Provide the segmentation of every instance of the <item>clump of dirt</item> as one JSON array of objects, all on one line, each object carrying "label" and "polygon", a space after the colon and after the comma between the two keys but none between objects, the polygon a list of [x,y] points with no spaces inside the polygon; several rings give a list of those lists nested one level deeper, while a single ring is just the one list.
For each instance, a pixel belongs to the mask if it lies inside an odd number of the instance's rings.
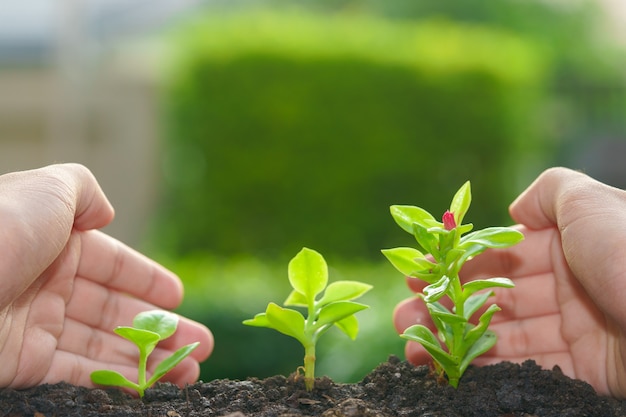
[{"label": "clump of dirt", "polygon": [[289,417],[310,416],[333,417],[572,417],[615,417],[626,416],[626,402],[597,395],[590,384],[564,376],[559,369],[543,370],[532,361],[527,361],[520,365],[506,362],[484,367],[470,367],[461,380],[459,387],[455,389],[438,380],[425,365],[417,367],[392,356],[356,384],[338,384],[327,378],[317,378],[314,391],[306,393],[302,379],[295,377],[276,376],[264,379],[250,378],[242,381],[230,380],[218,380],[197,383],[180,388],[171,384],[161,383],[146,391],[144,399],[135,398],[117,389],[91,389],[63,383],[40,386],[25,390],[0,389],[0,416],[67,417],[111,416],[116,417],[146,416],[163,417],[227,416],[232,417]]}]

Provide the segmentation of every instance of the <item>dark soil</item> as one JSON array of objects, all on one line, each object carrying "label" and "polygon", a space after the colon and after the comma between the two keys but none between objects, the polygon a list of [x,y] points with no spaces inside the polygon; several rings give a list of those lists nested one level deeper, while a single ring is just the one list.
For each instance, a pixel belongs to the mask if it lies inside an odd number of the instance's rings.
[{"label": "dark soil", "polygon": [[530,360],[521,365],[505,363],[480,368],[475,366],[467,370],[457,390],[440,382],[425,366],[415,367],[393,356],[356,384],[338,384],[327,378],[320,378],[313,393],[305,392],[302,380],[277,376],[261,380],[253,378],[244,381],[218,380],[205,383],[199,382],[181,389],[171,384],[158,384],[146,392],[144,399],[138,399],[115,389],[91,389],[65,384],[45,385],[26,390],[0,389],[0,416],[23,416],[50,417],[73,416],[115,416],[184,417],[188,416],[273,417],[321,416],[326,417],[380,417],[384,416],[429,417],[616,417],[626,416],[626,402],[598,396],[588,384],[564,376],[559,369],[543,370]]}]

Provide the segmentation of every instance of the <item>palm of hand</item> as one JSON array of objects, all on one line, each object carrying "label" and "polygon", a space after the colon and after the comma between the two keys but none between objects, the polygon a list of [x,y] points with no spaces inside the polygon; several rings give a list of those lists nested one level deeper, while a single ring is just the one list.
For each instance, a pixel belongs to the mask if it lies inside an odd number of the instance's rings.
[{"label": "palm of hand", "polygon": [[[137,355],[136,347],[113,333],[113,329],[119,325],[130,325],[134,316],[139,312],[155,308],[151,302],[163,308],[173,308],[178,304],[182,295],[180,284],[155,264],[111,238],[97,231],[73,231],[66,245],[50,266],[44,270],[31,285],[4,310],[4,319],[0,328],[0,344],[6,346],[0,353],[0,361],[8,365],[0,380],[5,386],[24,387],[42,383],[53,383],[63,380],[80,385],[91,385],[89,374],[96,369],[111,369],[136,379]],[[164,379],[179,383],[194,381],[198,374],[197,360],[203,360],[210,352],[212,343],[205,328],[183,319],[178,334],[158,347],[153,354],[154,360],[161,360],[182,343],[187,343],[199,340],[204,344],[194,358],[190,357]],[[138,294],[144,299],[131,297]]]}]

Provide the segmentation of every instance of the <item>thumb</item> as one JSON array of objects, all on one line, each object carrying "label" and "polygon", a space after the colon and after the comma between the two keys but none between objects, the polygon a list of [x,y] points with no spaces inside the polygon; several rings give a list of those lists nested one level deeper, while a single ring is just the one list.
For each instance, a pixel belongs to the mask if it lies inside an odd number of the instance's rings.
[{"label": "thumb", "polygon": [[60,198],[65,198],[68,205],[74,213],[74,220],[73,225],[76,229],[83,230],[95,229],[103,227],[110,223],[114,216],[114,210],[91,171],[82,165],[78,164],[61,164],[59,165],[53,165],[43,168],[42,171],[47,172],[50,176],[57,177],[67,185],[65,194]]}]

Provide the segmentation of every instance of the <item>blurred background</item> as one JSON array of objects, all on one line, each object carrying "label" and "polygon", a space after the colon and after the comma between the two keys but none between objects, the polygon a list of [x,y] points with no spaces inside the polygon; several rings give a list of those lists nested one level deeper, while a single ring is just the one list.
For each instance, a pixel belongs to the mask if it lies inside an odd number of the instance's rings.
[{"label": "blurred background", "polygon": [[625,70],[626,6],[620,0],[562,1],[317,0],[282,1],[138,0],[24,0],[0,3],[0,172],[23,170],[59,162],[82,162],[94,172],[118,212],[107,232],[157,259],[180,275],[188,290],[180,312],[208,325],[217,337],[214,354],[203,366],[201,379],[261,377],[292,372],[302,362],[303,350],[295,341],[271,330],[245,327],[240,322],[264,310],[269,301],[282,302],[288,293],[287,263],[303,245],[320,251],[330,265],[331,280],[356,279],[376,286],[364,299],[372,308],[358,314],[362,331],[355,342],[332,330],[322,339],[318,351],[318,372],[342,382],[356,382],[390,354],[403,355],[403,343],[392,328],[391,315],[396,302],[410,296],[402,277],[383,259],[379,249],[413,244],[412,239],[395,225],[388,212],[391,204],[419,205],[436,214],[445,211],[454,192],[467,180],[471,180],[474,200],[467,219],[479,227],[511,223],[506,207],[545,167],[567,165],[615,186],[626,189],[626,93]]}]

